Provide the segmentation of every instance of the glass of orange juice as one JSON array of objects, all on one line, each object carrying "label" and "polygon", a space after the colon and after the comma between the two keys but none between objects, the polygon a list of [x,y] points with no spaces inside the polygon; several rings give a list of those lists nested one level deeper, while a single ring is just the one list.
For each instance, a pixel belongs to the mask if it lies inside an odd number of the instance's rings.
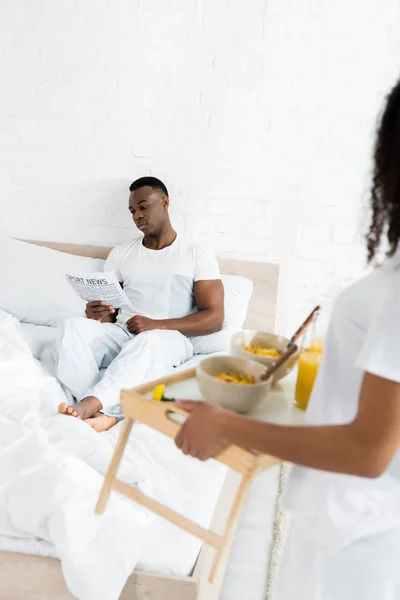
[{"label": "glass of orange juice", "polygon": [[314,339],[313,339],[309,348],[309,351],[312,352],[316,352],[322,354],[323,349],[324,345],[324,340],[322,339],[316,338]]},{"label": "glass of orange juice", "polygon": [[314,351],[310,350],[303,350],[299,356],[298,367],[298,373],[295,394],[295,406],[302,410],[306,410],[318,371],[321,356],[321,352]]},{"label": "glass of orange juice", "polygon": [[313,324],[309,330],[305,332],[298,363],[298,371],[295,395],[295,406],[302,410],[306,410],[318,371],[324,343],[322,339],[316,336],[317,330],[317,319],[315,319]]}]

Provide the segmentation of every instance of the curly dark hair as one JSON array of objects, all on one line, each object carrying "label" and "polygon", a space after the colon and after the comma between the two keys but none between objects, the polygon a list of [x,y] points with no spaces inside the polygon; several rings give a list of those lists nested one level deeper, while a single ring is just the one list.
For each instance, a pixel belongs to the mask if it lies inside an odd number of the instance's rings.
[{"label": "curly dark hair", "polygon": [[379,123],[375,142],[371,200],[371,206],[372,214],[370,227],[366,237],[369,264],[373,261],[381,245],[382,239],[386,234],[388,245],[387,256],[392,256],[398,248],[400,240],[400,80],[388,95]]}]

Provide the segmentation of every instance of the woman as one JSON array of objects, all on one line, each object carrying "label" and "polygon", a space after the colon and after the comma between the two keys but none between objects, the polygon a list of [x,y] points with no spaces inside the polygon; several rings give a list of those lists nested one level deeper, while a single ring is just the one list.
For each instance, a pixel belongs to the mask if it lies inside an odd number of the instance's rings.
[{"label": "woman", "polygon": [[385,237],[388,243],[387,259],[382,266],[344,292],[335,303],[319,373],[307,413],[307,425],[303,427],[283,426],[258,422],[203,403],[180,401],[180,406],[191,413],[176,438],[176,444],[186,453],[204,460],[214,455],[229,443],[274,455],[295,464],[285,492],[284,504],[293,515],[274,600],[400,600],[400,374],[400,81],[388,97],[378,130],[375,150],[373,181],[371,196],[372,220],[367,238],[368,260],[372,263]]}]

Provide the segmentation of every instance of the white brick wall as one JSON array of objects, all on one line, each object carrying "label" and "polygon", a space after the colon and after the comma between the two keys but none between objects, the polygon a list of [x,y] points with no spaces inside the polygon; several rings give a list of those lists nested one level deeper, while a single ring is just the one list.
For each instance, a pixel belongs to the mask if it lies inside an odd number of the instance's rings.
[{"label": "white brick wall", "polygon": [[0,227],[15,236],[93,243],[116,243],[132,236],[127,208],[127,187],[133,178],[150,173],[163,178],[171,189],[172,211],[178,230],[210,244],[219,254],[279,262],[283,266],[277,328],[289,333],[313,303],[361,272],[364,257],[358,240],[367,180],[372,131],[381,98],[398,75],[400,8],[399,0],[339,0],[330,3],[323,0],[136,0],[66,0],[62,2],[21,0],[0,3]]}]

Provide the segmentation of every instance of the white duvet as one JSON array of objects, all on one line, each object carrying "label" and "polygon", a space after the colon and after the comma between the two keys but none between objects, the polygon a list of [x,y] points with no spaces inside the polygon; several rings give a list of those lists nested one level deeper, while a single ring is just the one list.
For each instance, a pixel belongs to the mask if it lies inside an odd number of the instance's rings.
[{"label": "white duvet", "polygon": [[[200,547],[199,541],[119,495],[112,494],[105,514],[100,517],[94,514],[95,504],[121,425],[104,434],[98,434],[79,420],[57,414],[57,405],[66,400],[60,386],[33,357],[16,326],[16,320],[0,310],[0,535],[15,540],[41,539],[47,542],[61,561],[66,584],[73,595],[80,600],[112,600],[118,598],[127,579],[135,567],[159,572],[183,575],[189,573]],[[182,455],[169,439],[138,423],[134,428],[119,474],[121,478],[207,528],[222,485],[225,469],[212,461],[205,464]]]}]

